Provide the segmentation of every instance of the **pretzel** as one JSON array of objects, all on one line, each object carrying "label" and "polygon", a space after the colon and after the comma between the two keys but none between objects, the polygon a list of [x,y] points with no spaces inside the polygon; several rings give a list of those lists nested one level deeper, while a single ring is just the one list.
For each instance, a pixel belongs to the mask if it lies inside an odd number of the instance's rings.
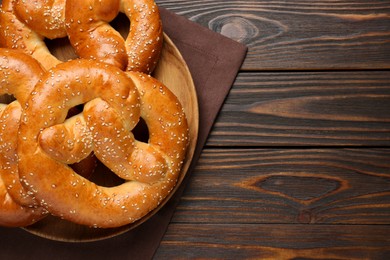
[{"label": "pretzel", "polygon": [[0,225],[5,226],[14,227],[27,226],[34,223],[47,215],[47,211],[39,206],[22,186],[19,181],[18,174],[17,164],[16,147],[17,137],[16,133],[21,112],[20,104],[16,101],[7,106],[2,112],[0,116],[0,124],[2,127],[0,133],[0,140],[1,144],[0,153],[0,162],[1,166],[0,173]]},{"label": "pretzel", "polygon": [[[158,7],[153,0],[103,0],[99,1],[91,0],[66,0],[66,16],[67,32],[71,43],[80,57],[108,63],[117,66],[123,70],[139,71],[150,74],[153,70],[160,56],[163,41],[162,28]],[[120,12],[124,13],[130,20],[130,29],[125,41],[120,33],[113,29],[109,24]]]},{"label": "pretzel", "polygon": [[34,208],[24,207],[14,202],[7,191],[5,186],[3,182],[0,177],[0,226],[15,227],[20,227],[27,226],[34,223],[39,220],[46,215],[46,212],[42,211],[42,208]]},{"label": "pretzel", "polygon": [[[45,69],[48,69],[62,62],[51,54],[44,41],[45,37],[39,34],[35,31],[31,29],[25,24],[19,20],[14,11],[15,0],[3,0],[0,12],[0,46],[2,47],[21,50],[25,53],[30,55],[40,62]],[[36,20],[34,18],[34,23],[28,23],[31,25],[35,24]]]},{"label": "pretzel", "polygon": [[14,11],[19,20],[25,23],[30,28],[37,33],[49,39],[53,39],[66,37],[67,35],[65,27],[65,0],[15,0]]},{"label": "pretzel", "polygon": [[[45,72],[39,63],[32,57],[17,50],[5,49],[0,48],[0,72],[2,80],[0,82],[0,95],[6,94],[11,95],[16,99],[8,104],[0,104],[0,173],[0,225],[11,226],[27,226],[47,215],[47,211],[43,208],[39,207],[39,203],[33,198],[32,193],[24,188],[20,183],[18,167],[18,157],[16,153],[18,136],[17,136],[22,110],[22,104],[26,103],[36,84]],[[85,176],[90,176],[95,168],[96,160],[93,155],[89,154],[84,160],[74,161],[71,166],[79,173]],[[81,116],[74,116],[76,118]]]},{"label": "pretzel", "polygon": [[[118,68],[109,64],[80,59],[63,63],[55,67],[36,85],[35,94],[29,100],[22,116],[25,120],[21,122],[18,146],[19,165],[22,182],[34,195],[48,211],[55,215],[79,224],[104,228],[121,226],[136,221],[158,206],[171,191],[175,185],[184,159],[188,142],[188,128],[186,118],[178,99],[161,83],[146,74],[132,72],[127,74]],[[41,144],[46,142],[45,138],[61,132],[72,139],[72,134],[68,134],[61,125],[69,108],[79,104],[85,104],[83,112],[85,123],[88,127],[84,134],[88,136],[88,130],[92,135],[93,144],[84,144],[83,147],[92,147],[99,160],[125,181],[121,184],[113,187],[99,186],[77,174],[64,164],[65,158],[42,148]],[[135,140],[132,131],[142,116],[149,129],[149,139],[148,143]],[[46,111],[39,113],[42,106],[49,107]],[[82,142],[90,142],[91,138],[84,138]],[[46,171],[42,170],[43,163]],[[50,131],[46,136],[45,131]]]},{"label": "pretzel", "polygon": [[20,104],[24,104],[27,100],[29,94],[39,80],[44,71],[38,62],[29,56],[17,51],[2,49],[0,47],[0,69],[1,67],[0,95],[7,94],[15,96],[16,100],[7,105],[3,104],[0,114],[0,177],[0,225],[7,226],[25,226],[34,223],[46,215],[46,210],[40,208],[27,191],[22,186],[19,180],[17,157],[16,152],[17,138],[17,134],[22,109]]}]

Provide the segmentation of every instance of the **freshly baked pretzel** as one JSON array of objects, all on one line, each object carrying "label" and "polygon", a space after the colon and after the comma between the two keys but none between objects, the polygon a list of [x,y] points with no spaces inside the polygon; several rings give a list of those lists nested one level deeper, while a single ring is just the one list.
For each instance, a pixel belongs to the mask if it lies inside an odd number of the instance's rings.
[{"label": "freshly baked pretzel", "polygon": [[[39,203],[33,198],[32,193],[24,188],[20,183],[18,167],[17,144],[18,139],[17,135],[22,111],[22,104],[26,103],[36,84],[41,78],[45,71],[35,59],[28,55],[16,50],[0,48],[0,73],[1,77],[0,86],[0,96],[5,94],[12,95],[15,100],[8,104],[0,104],[0,206],[0,225],[11,226],[25,226],[31,224],[45,216],[47,212],[44,208],[39,207]],[[90,154],[83,160],[74,161],[71,166],[77,172],[85,176],[90,176],[95,169],[96,159]],[[78,115],[73,118],[78,118]],[[59,149],[65,149],[60,147]]]},{"label": "freshly baked pretzel", "polygon": [[[158,206],[174,187],[180,172],[185,157],[188,140],[188,127],[185,115],[177,98],[161,83],[151,77],[141,73],[130,72],[128,75],[118,68],[109,64],[80,59],[63,63],[57,66],[38,83],[23,113],[18,144],[19,165],[22,182],[51,213],[65,219],[81,224],[97,227],[115,227],[134,222]],[[86,143],[78,150],[93,149],[97,157],[125,182],[119,186],[107,187],[97,185],[76,174],[66,165],[67,159],[61,154],[51,153],[49,149],[42,146],[47,139],[64,134],[66,140],[74,140],[73,134],[61,125],[69,109],[73,106],[84,103],[84,119],[87,126],[84,133],[78,136],[88,136],[81,141]],[[149,142],[145,143],[135,140],[132,131],[142,116],[149,129]],[[49,142],[48,146],[53,145],[56,151],[56,142]],[[48,107],[45,111],[41,111],[42,106]],[[74,146],[80,145],[74,141]]]},{"label": "freshly baked pretzel", "polygon": [[40,62],[45,69],[48,69],[62,62],[55,57],[55,56],[51,54],[44,41],[44,37],[31,29],[25,24],[18,19],[14,12],[14,8],[15,0],[3,0],[0,12],[0,47],[22,50],[25,53],[30,55]]},{"label": "freshly baked pretzel", "polygon": [[16,100],[7,105],[3,103],[0,115],[0,207],[0,225],[7,226],[25,226],[31,224],[45,216],[47,212],[37,204],[31,196],[29,192],[24,189],[19,181],[18,166],[16,151],[17,141],[17,133],[22,109],[20,105],[25,103],[29,95],[44,72],[39,63],[31,57],[18,51],[2,49],[0,47],[0,73],[1,77],[0,86],[0,95],[8,94],[13,95]]},{"label": "freshly baked pretzel", "polygon": [[[124,70],[138,71],[150,74],[153,70],[160,56],[163,41],[162,28],[158,7],[153,0],[103,0],[99,1],[91,0],[66,0],[66,18],[67,30],[70,41],[79,56],[83,58],[91,59],[112,64]],[[130,29],[126,40],[115,30],[108,24],[118,15],[118,11],[124,13],[130,20]]]},{"label": "freshly baked pretzel", "polygon": [[46,213],[42,208],[26,207],[21,206],[13,201],[6,189],[6,188],[1,178],[0,179],[0,226],[15,227],[20,227],[27,226],[34,223],[42,218]]},{"label": "freshly baked pretzel", "polygon": [[43,36],[49,39],[53,39],[60,38],[68,36],[67,35],[65,27],[65,0],[14,0],[15,2],[14,11],[19,20],[25,23],[30,28],[34,31]]}]

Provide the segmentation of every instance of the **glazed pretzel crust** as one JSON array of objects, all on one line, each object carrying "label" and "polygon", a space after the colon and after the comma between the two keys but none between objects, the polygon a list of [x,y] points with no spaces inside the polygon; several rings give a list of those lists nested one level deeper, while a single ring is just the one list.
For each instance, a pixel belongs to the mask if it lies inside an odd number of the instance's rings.
[{"label": "glazed pretzel crust", "polygon": [[[150,74],[154,69],[160,56],[163,41],[162,28],[158,7],[153,0],[103,0],[99,1],[91,0],[68,0],[66,3],[66,16],[67,31],[71,43],[80,57],[88,59],[93,59],[114,65],[124,70],[138,71]],[[130,28],[128,36],[124,40],[120,33],[113,29],[109,24],[120,12],[124,13],[130,19]]]},{"label": "glazed pretzel crust", "polygon": [[[188,141],[188,126],[184,112],[176,97],[161,83],[146,74],[132,72],[128,74],[113,66],[86,60],[78,60],[60,64],[43,77],[41,83],[36,86],[35,93],[28,101],[20,128],[18,147],[19,163],[22,181],[27,189],[33,192],[38,201],[53,214],[76,223],[97,227],[117,227],[136,221],[158,206],[175,186],[186,152]],[[47,136],[55,136],[64,121],[67,109],[82,103],[86,104],[83,111],[85,123],[88,127],[84,134],[91,131],[93,143],[82,147],[92,147],[97,157],[105,164],[111,166],[111,170],[124,179],[124,183],[114,187],[105,187],[97,185],[76,174],[62,162],[65,158],[42,148],[41,143],[45,143],[45,129],[50,132]],[[131,132],[139,120],[140,115],[148,125],[150,138],[148,143],[137,141]],[[41,106],[50,108],[44,113],[37,117]],[[85,138],[86,142],[90,142],[90,138]],[[45,164],[45,170],[40,166]],[[74,138],[69,134],[69,139]]]},{"label": "glazed pretzel crust", "polygon": [[46,210],[40,208],[30,195],[28,191],[24,189],[19,180],[18,163],[18,159],[16,154],[17,144],[17,135],[22,109],[21,105],[26,102],[29,94],[44,72],[44,71],[38,62],[29,56],[18,51],[4,49],[0,48],[0,69],[1,67],[0,95],[8,94],[13,96],[16,100],[8,104],[2,104],[2,108],[0,112],[0,181],[0,225],[7,226],[27,226],[39,220],[47,214]]},{"label": "glazed pretzel crust", "polygon": [[14,0],[3,0],[2,3],[0,13],[0,46],[7,48],[20,50],[38,60],[46,70],[62,62],[55,57],[55,56],[51,54],[44,41],[44,37],[40,35],[36,32],[31,29],[22,22],[17,18],[14,12]]},{"label": "glazed pretzel crust", "polygon": [[[27,226],[43,218],[48,213],[45,209],[40,207],[39,203],[33,198],[32,193],[24,188],[20,182],[17,151],[18,132],[23,106],[27,101],[35,86],[45,73],[45,71],[35,59],[28,55],[16,50],[6,49],[0,48],[0,72],[2,80],[0,82],[0,95],[8,94],[17,99],[8,104],[0,104],[0,186],[0,225],[7,226]],[[75,171],[84,176],[91,176],[96,166],[96,160],[92,154],[88,154],[82,159],[73,161],[71,166]],[[64,145],[59,142],[59,150],[64,149]],[[77,127],[75,134],[79,135]]]},{"label": "glazed pretzel crust", "polygon": [[68,36],[67,35],[65,27],[65,0],[15,0],[14,8],[14,12],[20,21],[24,22],[27,26],[37,33],[49,39],[53,39],[60,38]]}]

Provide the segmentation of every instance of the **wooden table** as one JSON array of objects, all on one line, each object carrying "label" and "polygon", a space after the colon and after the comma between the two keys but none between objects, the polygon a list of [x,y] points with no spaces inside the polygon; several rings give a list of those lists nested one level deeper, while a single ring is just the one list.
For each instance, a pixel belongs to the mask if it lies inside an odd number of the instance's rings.
[{"label": "wooden table", "polygon": [[352,1],[343,0],[309,1],[305,0],[287,1],[265,1],[257,0],[235,1],[156,0],[158,4],[204,26],[249,46],[248,55],[212,130],[196,169],[193,174],[154,259],[202,258],[239,259],[243,258],[270,259],[312,258],[329,259],[390,259],[390,1]]}]

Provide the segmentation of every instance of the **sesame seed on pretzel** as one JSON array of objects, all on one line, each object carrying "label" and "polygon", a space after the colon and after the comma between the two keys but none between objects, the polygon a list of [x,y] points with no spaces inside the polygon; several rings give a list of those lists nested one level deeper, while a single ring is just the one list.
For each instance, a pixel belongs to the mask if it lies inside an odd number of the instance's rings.
[{"label": "sesame seed on pretzel", "polygon": [[8,104],[1,104],[0,121],[0,220],[0,225],[7,226],[24,226],[29,225],[37,221],[46,215],[47,211],[40,207],[34,200],[30,193],[24,189],[19,180],[18,162],[18,158],[16,154],[17,140],[17,135],[22,109],[22,104],[26,102],[29,95],[44,72],[40,64],[30,56],[18,51],[0,48],[0,75],[2,80],[0,82],[0,95],[8,94],[13,96],[16,100]]},{"label": "sesame seed on pretzel", "polygon": [[[138,71],[150,74],[156,65],[161,53],[163,37],[162,26],[158,8],[153,0],[86,0],[82,1],[76,0],[66,0],[66,27],[70,41],[79,56],[88,59],[94,59],[114,65],[124,70]],[[128,36],[124,39],[109,23],[117,16],[119,12],[123,13],[130,19],[130,27]]]},{"label": "sesame seed on pretzel", "polygon": [[[17,151],[18,131],[23,108],[30,96],[34,91],[35,86],[46,72],[42,67],[40,63],[30,56],[20,51],[16,50],[0,48],[0,95],[8,95],[13,97],[7,98],[9,102],[0,103],[0,206],[0,225],[7,226],[27,226],[41,219],[47,215],[47,210],[41,207],[34,197],[32,192],[24,188],[20,181]],[[96,159],[89,155],[77,161],[73,161],[71,167],[75,168],[78,173],[88,176],[94,171]],[[42,163],[43,170],[45,165]],[[76,135],[78,135],[76,128]]]},{"label": "sesame seed on pretzel", "polygon": [[48,69],[62,62],[51,53],[44,41],[45,37],[30,28],[17,17],[15,13],[15,0],[3,0],[0,11],[0,46],[5,48],[18,49],[29,55],[30,55],[40,62],[45,69]]},{"label": "sesame seed on pretzel", "polygon": [[[35,89],[35,93],[28,101],[22,117],[18,145],[19,164],[22,182],[49,212],[60,217],[79,224],[97,227],[116,227],[132,223],[156,208],[175,186],[185,157],[188,143],[188,127],[185,114],[179,101],[162,83],[144,73],[132,72],[126,73],[116,67],[109,64],[80,59],[58,65],[45,75]],[[92,148],[98,159],[123,180],[122,184],[112,187],[105,187],[94,183],[77,174],[65,164],[68,159],[62,154],[51,153],[49,147],[52,143],[43,148],[42,144],[46,142],[46,137],[54,136],[56,132],[65,133],[65,139],[73,140],[72,131],[63,131],[62,123],[69,108],[79,104],[84,104],[84,120],[87,127],[83,135],[92,137],[83,139],[82,149]],[[149,132],[149,141],[142,142],[135,139],[132,131],[141,118],[146,122]],[[42,113],[40,107],[44,105],[50,109]],[[44,172],[40,165],[45,165]]]},{"label": "sesame seed on pretzel", "polygon": [[65,27],[65,0],[15,0],[14,11],[19,20],[25,23],[30,28],[34,31],[43,36],[49,39],[53,39],[60,38],[68,36],[67,35]]}]

